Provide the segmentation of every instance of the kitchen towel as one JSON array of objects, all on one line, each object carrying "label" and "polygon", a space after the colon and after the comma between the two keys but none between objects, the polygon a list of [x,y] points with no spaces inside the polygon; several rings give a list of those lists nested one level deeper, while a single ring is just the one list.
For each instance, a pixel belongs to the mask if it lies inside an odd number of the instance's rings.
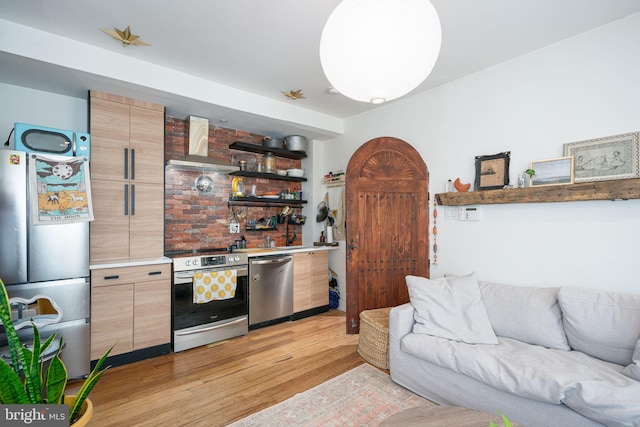
[{"label": "kitchen towel", "polygon": [[225,270],[223,271],[201,272],[195,272],[193,280],[193,303],[201,304],[216,300],[221,300],[230,299],[235,297],[237,278],[237,274],[236,270]]},{"label": "kitchen towel", "polygon": [[91,198],[89,175],[89,162],[87,157],[52,158],[39,155],[31,154],[29,160],[29,173],[31,214],[35,225],[52,224],[64,224],[90,221],[94,220]]}]

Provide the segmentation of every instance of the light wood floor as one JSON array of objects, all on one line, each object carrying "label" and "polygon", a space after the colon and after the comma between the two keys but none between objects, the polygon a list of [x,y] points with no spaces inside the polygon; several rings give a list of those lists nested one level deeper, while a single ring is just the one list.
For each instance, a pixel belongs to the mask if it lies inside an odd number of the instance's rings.
[{"label": "light wood floor", "polygon": [[222,342],[114,368],[110,368],[90,395],[95,411],[90,425],[94,427],[103,426],[223,426],[284,400],[364,363],[357,351],[358,335],[345,335],[345,312],[333,311],[297,321],[279,324],[252,331],[247,335]]}]

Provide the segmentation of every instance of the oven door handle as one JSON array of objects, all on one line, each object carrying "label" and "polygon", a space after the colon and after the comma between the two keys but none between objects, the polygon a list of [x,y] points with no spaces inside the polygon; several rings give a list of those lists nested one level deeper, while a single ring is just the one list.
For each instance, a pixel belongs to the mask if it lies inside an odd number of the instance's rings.
[{"label": "oven door handle", "polygon": [[190,335],[213,330],[239,323],[245,322],[247,320],[244,318],[240,318],[242,319],[237,319],[226,323],[195,330],[185,331],[179,332],[175,331],[175,335],[180,336]]},{"label": "oven door handle", "polygon": [[[193,277],[197,271],[207,273],[214,271],[225,271],[224,269],[210,270],[205,269],[203,270],[180,272],[174,273],[174,284],[182,284],[189,283],[193,281]],[[245,267],[241,268],[234,269],[236,270],[236,275],[240,277],[248,275],[248,269]],[[233,268],[230,269],[233,270]]]}]

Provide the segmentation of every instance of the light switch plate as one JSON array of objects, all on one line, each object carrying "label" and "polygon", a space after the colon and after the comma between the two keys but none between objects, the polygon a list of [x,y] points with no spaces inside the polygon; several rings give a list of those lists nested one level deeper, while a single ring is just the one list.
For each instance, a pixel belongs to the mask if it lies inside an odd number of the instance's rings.
[{"label": "light switch plate", "polygon": [[238,223],[230,223],[229,228],[229,232],[232,233],[240,233],[240,224]]},{"label": "light switch plate", "polygon": [[458,208],[456,207],[446,206],[445,209],[445,220],[457,220],[459,219],[459,215]]}]

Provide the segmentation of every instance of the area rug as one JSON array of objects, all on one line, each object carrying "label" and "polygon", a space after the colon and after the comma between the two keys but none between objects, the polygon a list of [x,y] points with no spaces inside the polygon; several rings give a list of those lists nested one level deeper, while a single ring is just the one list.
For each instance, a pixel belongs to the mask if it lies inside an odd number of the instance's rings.
[{"label": "area rug", "polygon": [[402,410],[420,406],[431,406],[435,404],[409,391],[394,383],[387,374],[367,364],[364,364],[280,403],[249,416],[230,425],[229,427],[260,427],[271,426],[275,427],[292,426],[308,427],[331,426],[341,427],[352,426],[378,426],[384,419]]}]

